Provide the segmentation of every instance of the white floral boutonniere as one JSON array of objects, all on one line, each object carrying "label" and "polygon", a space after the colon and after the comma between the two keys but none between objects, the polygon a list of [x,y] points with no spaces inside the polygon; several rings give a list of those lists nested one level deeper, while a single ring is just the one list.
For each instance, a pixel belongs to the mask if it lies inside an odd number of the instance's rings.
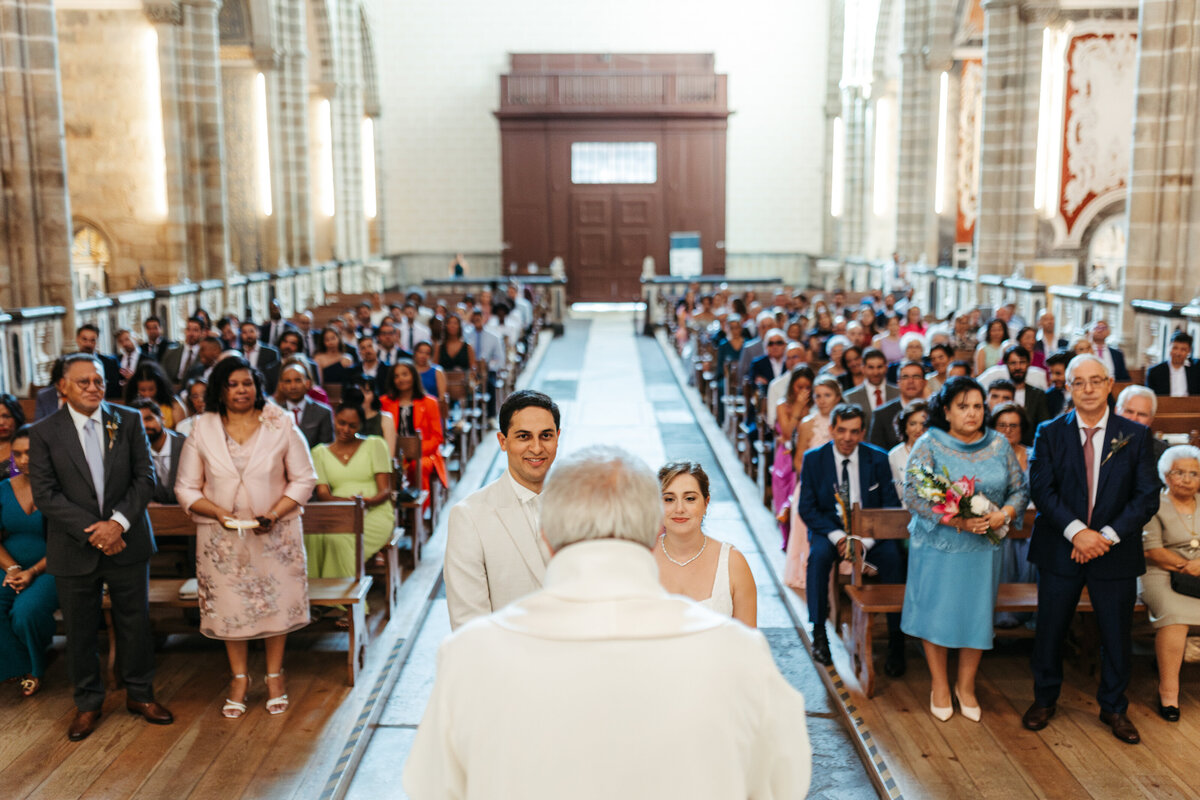
[{"label": "white floral boutonniere", "polygon": [[286,415],[286,412],[272,403],[267,403],[264,407],[258,419],[261,424],[270,431],[279,431],[284,425],[283,419],[285,415],[290,419],[290,415]]},{"label": "white floral boutonniere", "polygon": [[1109,452],[1101,462],[1102,466],[1128,444],[1132,439],[1131,433],[1117,436],[1113,441]]},{"label": "white floral boutonniere", "polygon": [[107,443],[109,452],[113,449],[121,420],[119,414],[113,413],[112,417],[106,422],[107,438]]}]

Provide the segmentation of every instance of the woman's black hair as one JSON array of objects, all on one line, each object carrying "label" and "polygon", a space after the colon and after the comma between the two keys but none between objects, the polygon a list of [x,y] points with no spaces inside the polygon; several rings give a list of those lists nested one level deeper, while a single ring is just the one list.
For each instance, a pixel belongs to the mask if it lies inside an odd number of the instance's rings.
[{"label": "woman's black hair", "polygon": [[226,408],[223,396],[232,373],[243,370],[250,372],[255,385],[256,393],[254,408],[261,411],[265,406],[267,397],[264,388],[263,374],[253,367],[243,356],[229,356],[217,362],[210,373],[205,398],[206,412],[214,412],[225,415]]},{"label": "woman's black hair", "polygon": [[386,373],[385,390],[388,397],[397,400],[397,392],[394,381],[396,370],[401,368],[409,370],[414,384],[411,391],[413,400],[421,399],[426,396],[419,372],[415,366],[414,362],[409,359],[403,358],[390,365]]},{"label": "woman's black hair", "polygon": [[986,404],[987,395],[982,386],[973,378],[962,376],[955,376],[946,381],[939,392],[930,399],[927,427],[948,431],[950,427],[946,414],[946,408],[960,395],[969,391],[975,391],[979,393],[984,405],[984,418],[982,423],[983,427],[988,427],[990,423],[990,418]]},{"label": "woman's black hair", "polygon": [[380,411],[382,407],[380,396],[376,386],[375,379],[362,373],[349,378],[345,384],[344,393],[352,389],[358,392],[360,399],[359,404],[365,401],[365,395],[361,390],[363,386],[367,387],[371,390],[372,396],[371,408],[376,411]]},{"label": "woman's black hair", "polygon": [[124,404],[129,405],[138,398],[137,383],[151,380],[155,385],[155,394],[153,398],[158,405],[170,405],[174,399],[174,395],[171,383],[162,367],[156,361],[140,360],[132,376],[126,382],[123,397]]},{"label": "woman's black hair", "polygon": [[903,406],[899,412],[893,420],[894,428],[902,443],[907,443],[907,438],[906,432],[909,419],[918,413],[926,413],[928,416],[929,408],[929,403],[924,400],[915,400],[907,405]]},{"label": "woman's black hair", "polygon": [[19,400],[12,394],[5,393],[0,395],[0,403],[7,409],[14,419],[15,425],[14,430],[25,425],[26,421],[26,416]]},{"label": "woman's black hair", "polygon": [[321,329],[316,342],[316,353],[322,353],[327,352],[325,344],[326,333],[332,332],[336,337],[338,341],[338,349],[334,352],[342,353],[346,353],[346,348],[340,334],[334,327],[328,326]]},{"label": "woman's black hair", "polygon": [[354,386],[345,386],[341,401],[335,410],[335,415],[344,411],[352,411],[356,413],[359,419],[361,428],[366,425],[366,416],[362,406],[365,400],[363,392],[358,388]]},{"label": "woman's black hair", "polygon": [[995,430],[999,417],[1004,414],[1009,413],[1014,413],[1018,416],[1019,420],[1022,441],[1026,440],[1031,432],[1031,423],[1021,406],[1012,402],[999,404],[996,408],[991,410],[988,426]]},{"label": "woman's black hair", "polygon": [[1008,326],[1004,321],[996,317],[989,319],[984,327],[984,335],[983,340],[984,344],[990,345],[991,341],[990,336],[993,325],[998,324],[1002,326],[1004,334],[1001,340],[1001,342],[1009,338]]},{"label": "woman's black hair", "polygon": [[843,370],[849,371],[846,358],[848,354],[852,351],[863,357],[863,349],[856,345],[850,344],[844,348],[839,358],[839,363]]},{"label": "woman's black hair", "polygon": [[15,442],[18,439],[27,439],[29,438],[32,426],[28,424],[21,424],[15,431],[9,443]]},{"label": "woman's black hair", "polygon": [[792,370],[789,377],[785,394],[785,398],[790,402],[793,389],[797,380],[804,377],[808,380],[811,387],[815,379],[815,375],[812,369],[806,364],[800,364]]}]

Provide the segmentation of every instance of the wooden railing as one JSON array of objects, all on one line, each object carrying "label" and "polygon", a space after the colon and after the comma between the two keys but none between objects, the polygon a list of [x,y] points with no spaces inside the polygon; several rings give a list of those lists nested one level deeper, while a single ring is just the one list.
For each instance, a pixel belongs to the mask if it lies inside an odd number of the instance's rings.
[{"label": "wooden railing", "polygon": [[670,107],[674,110],[724,112],[726,108],[726,76],[714,74],[682,74],[662,72],[623,71],[601,72],[567,72],[501,75],[501,113],[541,112],[552,108],[601,109],[605,111]]}]

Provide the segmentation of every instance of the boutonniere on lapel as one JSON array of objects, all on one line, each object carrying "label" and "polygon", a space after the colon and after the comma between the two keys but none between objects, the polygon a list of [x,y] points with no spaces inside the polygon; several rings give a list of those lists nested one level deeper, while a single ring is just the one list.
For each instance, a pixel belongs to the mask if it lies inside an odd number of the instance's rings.
[{"label": "boutonniere on lapel", "polygon": [[107,437],[107,445],[110,452],[113,448],[121,420],[120,415],[114,412],[111,417],[106,423]]},{"label": "boutonniere on lapel", "polygon": [[1132,439],[1132,434],[1124,434],[1116,437],[1111,444],[1109,452],[1101,462],[1102,466],[1128,444]]},{"label": "boutonniere on lapel", "polygon": [[277,406],[268,403],[264,408],[258,419],[261,424],[270,431],[279,431],[284,425],[284,416],[287,415],[289,423],[291,415]]}]

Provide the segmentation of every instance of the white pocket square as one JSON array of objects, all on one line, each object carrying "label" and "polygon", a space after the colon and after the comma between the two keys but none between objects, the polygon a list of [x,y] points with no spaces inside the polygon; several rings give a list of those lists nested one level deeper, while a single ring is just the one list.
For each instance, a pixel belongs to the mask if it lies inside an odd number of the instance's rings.
[{"label": "white pocket square", "polygon": [[868,491],[873,491],[879,488],[879,484],[878,483],[871,485],[868,489]]}]

